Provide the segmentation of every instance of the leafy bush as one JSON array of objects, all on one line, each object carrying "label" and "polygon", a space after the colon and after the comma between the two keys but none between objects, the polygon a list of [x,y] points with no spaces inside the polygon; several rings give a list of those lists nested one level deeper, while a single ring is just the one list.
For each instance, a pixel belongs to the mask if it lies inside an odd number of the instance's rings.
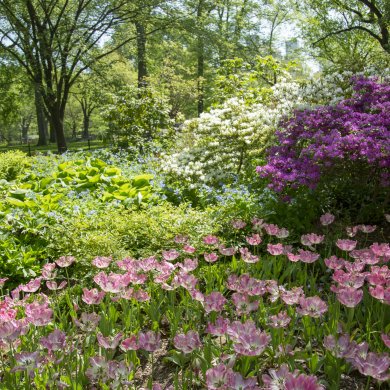
[{"label": "leafy bush", "polygon": [[138,88],[130,86],[121,91],[118,95],[113,95],[111,104],[107,106],[104,112],[104,116],[109,125],[109,133],[120,146],[127,146],[129,145],[146,148],[148,142],[154,139],[158,138],[162,140],[169,138],[170,129],[172,124],[169,115],[170,109],[167,99],[156,94],[150,87]]},{"label": "leafy bush", "polygon": [[[0,183],[0,275],[12,276],[14,280],[35,275],[44,260],[60,253],[75,254],[86,257],[96,254],[123,254],[123,248],[119,246],[119,236],[115,235],[118,218],[109,224],[106,216],[122,213],[124,209],[138,210],[150,202],[156,203],[159,199],[150,183],[153,176],[149,174],[124,176],[120,168],[93,157],[85,158],[65,156],[60,158],[38,157],[34,159],[32,169],[18,180],[10,183],[4,181]],[[100,220],[96,218],[95,214],[100,216]],[[77,233],[81,237],[74,237]]]},{"label": "leafy bush", "polygon": [[4,179],[10,181],[16,179],[18,175],[22,173],[24,169],[28,164],[28,159],[26,154],[20,151],[9,151],[5,152],[0,152],[0,179]]},{"label": "leafy bush", "polygon": [[389,182],[390,152],[390,83],[379,84],[373,79],[355,79],[355,93],[351,99],[344,100],[334,106],[325,106],[312,110],[296,111],[293,117],[284,121],[281,126],[281,130],[277,132],[278,145],[268,150],[268,163],[264,166],[259,166],[257,170],[261,177],[270,179],[270,188],[282,193],[294,194],[298,188],[303,186],[316,191],[317,195],[323,199],[325,207],[345,208],[357,212],[365,205],[371,205],[370,209],[362,212],[368,218],[374,215],[380,219],[385,210],[378,206],[386,207],[383,189]]},{"label": "leafy bush", "polygon": [[129,210],[120,205],[111,204],[101,205],[88,196],[82,200],[67,202],[60,211],[50,213],[51,220],[54,220],[46,234],[46,257],[54,259],[64,254],[75,256],[78,260],[73,270],[75,274],[86,273],[90,268],[90,261],[97,256],[111,256],[118,259],[128,256],[138,256],[147,257],[164,247],[169,248],[175,236],[179,234],[188,235],[196,243],[202,235],[210,233],[211,226],[218,228],[215,224],[214,215],[208,211],[199,211],[184,204],[176,207],[168,203],[152,206],[138,210]]},{"label": "leafy bush", "polygon": [[[80,159],[64,161],[57,166],[57,169],[42,177],[33,172],[26,176],[21,184],[15,190],[10,190],[6,199],[11,204],[18,207],[24,207],[28,208],[41,207],[40,202],[50,200],[58,201],[66,194],[73,192],[79,193],[87,191],[103,201],[117,201],[121,202],[127,206],[138,206],[143,202],[149,201],[153,196],[150,181],[154,176],[147,174],[139,175],[129,178],[123,176],[120,168],[110,165],[99,159],[93,158],[86,159]],[[28,196],[31,192],[35,194],[34,197]]]},{"label": "leafy bush", "polygon": [[47,258],[47,247],[50,242],[48,232],[53,221],[48,218],[47,213],[42,210],[36,210],[33,212],[29,210],[17,209],[8,209],[0,204],[0,274],[4,276],[11,276],[15,283],[20,280],[27,277],[35,276],[40,269],[42,262]]}]

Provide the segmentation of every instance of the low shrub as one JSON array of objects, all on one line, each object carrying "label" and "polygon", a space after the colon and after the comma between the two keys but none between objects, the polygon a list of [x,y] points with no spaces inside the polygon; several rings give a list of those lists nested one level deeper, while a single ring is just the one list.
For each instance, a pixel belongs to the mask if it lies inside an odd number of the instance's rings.
[{"label": "low shrub", "polygon": [[23,171],[29,164],[27,155],[20,151],[9,151],[5,152],[0,152],[0,179],[3,179],[9,181],[16,179],[18,175],[22,173]]}]

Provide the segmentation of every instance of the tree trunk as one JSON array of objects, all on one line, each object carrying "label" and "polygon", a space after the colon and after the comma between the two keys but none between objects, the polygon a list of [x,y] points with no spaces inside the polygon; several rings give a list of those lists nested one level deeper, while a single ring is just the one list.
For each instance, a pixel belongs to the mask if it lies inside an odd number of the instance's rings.
[{"label": "tree trunk", "polygon": [[35,98],[35,102],[37,121],[38,131],[39,137],[37,146],[43,146],[47,145],[46,126],[46,122],[44,112],[42,95],[41,94],[39,84],[36,83],[34,86]]},{"label": "tree trunk", "polygon": [[58,152],[61,154],[67,151],[67,145],[64,132],[64,123],[63,118],[58,117],[60,118],[54,118],[54,126],[57,140],[57,144]]},{"label": "tree trunk", "polygon": [[50,133],[50,137],[49,139],[50,143],[56,143],[56,133],[52,124],[51,122],[49,125]]},{"label": "tree trunk", "polygon": [[46,139],[49,139],[50,136],[49,131],[49,122],[47,116],[45,115],[44,117],[43,124],[46,137]]},{"label": "tree trunk", "polygon": [[[197,47],[197,89],[198,97],[197,95],[198,105],[198,117],[204,110],[204,91],[203,87],[204,67],[204,40],[202,34],[201,28],[198,28]],[[197,19],[198,27],[201,23],[201,19],[203,15],[203,0],[200,0],[199,3],[197,13]]]},{"label": "tree trunk", "polygon": [[148,75],[147,69],[146,54],[146,33],[144,25],[139,22],[135,22],[135,24],[137,35],[137,52],[138,74],[138,88],[144,87],[148,84],[146,82],[146,78]]},{"label": "tree trunk", "polygon": [[64,112],[59,106],[55,103],[49,107],[47,107],[49,112],[49,117],[50,127],[53,131],[55,133],[57,145],[58,153],[61,154],[67,151],[67,145],[64,132]]},{"label": "tree trunk", "polygon": [[198,102],[198,117],[204,110],[204,90],[203,86],[204,68],[204,50],[203,39],[199,37],[198,48],[198,59],[197,76],[197,80]]},{"label": "tree trunk", "polygon": [[67,145],[64,130],[64,122],[66,103],[68,98],[70,87],[69,81],[65,80],[64,83],[62,98],[59,94],[47,93],[43,95],[47,115],[51,128],[55,134],[57,145],[58,153],[61,154],[67,151]]},{"label": "tree trunk", "polygon": [[89,116],[87,112],[86,112],[84,113],[83,114],[83,133],[82,138],[84,139],[88,139],[89,137],[89,132],[90,120]]},{"label": "tree trunk", "polygon": [[73,120],[72,123],[72,138],[75,140],[77,137],[77,124],[75,120]]},{"label": "tree trunk", "polygon": [[21,129],[21,138],[22,144],[24,144],[28,142],[28,131],[30,126],[30,122],[31,118],[24,117],[22,118]]}]

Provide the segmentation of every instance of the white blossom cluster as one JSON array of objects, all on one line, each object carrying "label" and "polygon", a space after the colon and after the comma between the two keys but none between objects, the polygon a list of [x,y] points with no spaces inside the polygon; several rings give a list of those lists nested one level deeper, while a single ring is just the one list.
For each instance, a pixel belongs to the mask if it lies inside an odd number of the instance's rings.
[{"label": "white blossom cluster", "polygon": [[194,187],[198,184],[211,184],[221,182],[230,182],[238,176],[244,176],[248,171],[254,171],[253,159],[260,154],[268,145],[278,123],[283,116],[291,113],[296,104],[302,103],[299,84],[284,80],[273,87],[271,98],[267,98],[267,103],[259,103],[248,106],[242,99],[232,98],[226,101],[220,108],[216,108],[207,113],[203,113],[200,117],[185,122],[179,142],[179,150],[175,153],[163,156],[163,170],[178,176]]},{"label": "white blossom cluster", "polygon": [[309,79],[307,83],[303,84],[301,94],[305,101],[311,106],[315,105],[336,104],[343,99],[351,97],[353,93],[353,86],[351,82],[351,77],[375,77],[384,78],[390,76],[390,69],[385,69],[378,73],[378,69],[368,67],[360,73],[354,73],[350,71],[345,71],[340,73],[336,72],[327,74],[317,78]]},{"label": "white blossom cluster", "polygon": [[319,78],[310,79],[307,83],[302,85],[302,94],[305,98],[305,101],[312,105],[336,104],[343,99],[352,95],[353,89],[350,81],[353,73],[349,71],[345,71],[342,73],[333,73],[325,75]]}]

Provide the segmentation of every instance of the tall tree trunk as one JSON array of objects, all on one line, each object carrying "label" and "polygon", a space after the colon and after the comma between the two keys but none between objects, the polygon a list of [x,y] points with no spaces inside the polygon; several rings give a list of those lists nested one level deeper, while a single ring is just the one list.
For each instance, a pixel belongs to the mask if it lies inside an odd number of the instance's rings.
[{"label": "tall tree trunk", "polygon": [[233,56],[239,56],[240,41],[242,36],[242,31],[244,27],[244,21],[247,14],[247,6],[248,0],[244,0],[241,5],[240,11],[238,12],[237,13],[236,17],[236,21],[234,29],[234,36],[233,40],[234,40]]},{"label": "tall tree trunk", "polygon": [[197,83],[198,117],[204,110],[204,90],[203,86],[204,70],[204,40],[202,32],[200,27],[201,21],[203,14],[203,0],[200,0],[198,5],[197,14],[198,33],[197,42]]},{"label": "tall tree trunk", "polygon": [[92,114],[96,107],[92,102],[88,101],[88,99],[84,98],[80,100],[80,105],[82,110],[83,116],[83,130],[82,137],[83,139],[87,139],[89,138],[90,118]]},{"label": "tall tree trunk", "polygon": [[56,135],[58,152],[61,154],[67,151],[67,145],[64,132],[64,118],[60,116],[52,118],[53,127],[54,125]]},{"label": "tall tree trunk", "polygon": [[144,87],[148,84],[146,82],[146,78],[148,75],[147,69],[146,54],[146,35],[145,26],[139,22],[135,22],[135,24],[137,35],[137,54],[138,76],[138,88]]},{"label": "tall tree trunk", "polygon": [[21,138],[22,144],[24,144],[28,142],[28,132],[30,125],[31,118],[27,117],[23,117],[22,119],[21,128]]},{"label": "tall tree trunk", "polygon": [[88,114],[88,112],[84,112],[83,115],[83,133],[82,138],[84,139],[88,139],[89,137],[89,132],[90,118]]},{"label": "tall tree trunk", "polygon": [[67,100],[69,95],[70,85],[68,80],[64,80],[63,92],[61,97],[59,94],[47,93],[43,95],[46,111],[50,126],[55,133],[57,145],[58,153],[61,154],[67,151],[67,146],[64,129],[64,123],[65,111]]},{"label": "tall tree trunk", "polygon": [[63,154],[67,149],[67,145],[64,132],[64,109],[62,109],[56,101],[46,108],[48,109],[50,127],[53,131],[55,133],[57,145],[58,153]]},{"label": "tall tree trunk", "polygon": [[44,129],[46,135],[46,139],[49,139],[50,136],[49,131],[49,122],[46,114],[45,114],[43,123]]},{"label": "tall tree trunk", "polygon": [[56,133],[54,128],[51,122],[49,125],[50,133],[50,137],[49,139],[50,143],[56,143]]},{"label": "tall tree trunk", "polygon": [[40,87],[38,83],[34,84],[35,100],[35,104],[37,120],[38,132],[39,136],[38,141],[38,146],[43,146],[47,145],[46,126],[46,120],[45,118],[43,104],[44,104],[40,90]]},{"label": "tall tree trunk", "polygon": [[77,138],[77,124],[75,120],[73,120],[72,123],[72,138],[75,139]]}]

